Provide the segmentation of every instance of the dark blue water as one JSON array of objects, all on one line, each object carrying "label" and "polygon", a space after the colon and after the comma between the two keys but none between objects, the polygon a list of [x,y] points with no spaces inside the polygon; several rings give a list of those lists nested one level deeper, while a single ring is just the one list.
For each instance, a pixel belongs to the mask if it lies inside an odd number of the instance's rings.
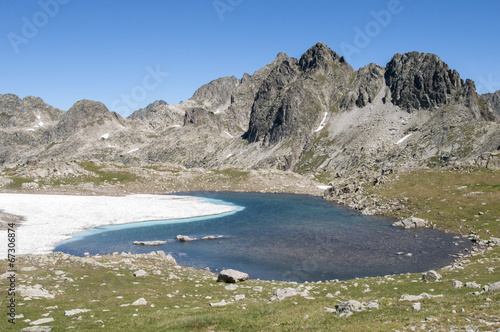
[{"label": "dark blue water", "polygon": [[[434,230],[406,230],[390,226],[395,220],[383,217],[363,216],[350,209],[330,203],[318,197],[284,194],[191,192],[179,195],[188,195],[214,198],[245,208],[236,213],[209,218],[188,219],[164,222],[146,222],[123,225],[100,227],[83,233],[57,246],[55,250],[81,256],[86,252],[93,254],[110,254],[114,252],[148,253],[154,250],[162,250],[173,255],[179,264],[199,268],[210,267],[212,271],[230,268],[247,272],[251,278],[291,281],[314,281],[336,279],[346,280],[357,277],[376,276],[397,273],[420,272],[445,266],[455,258],[451,256],[471,246],[469,240],[453,239],[454,235]],[[228,237],[216,240],[203,240],[184,243],[174,240],[180,234],[198,238],[208,235],[223,235]],[[167,244],[160,246],[135,246],[132,241],[168,240]]]}]

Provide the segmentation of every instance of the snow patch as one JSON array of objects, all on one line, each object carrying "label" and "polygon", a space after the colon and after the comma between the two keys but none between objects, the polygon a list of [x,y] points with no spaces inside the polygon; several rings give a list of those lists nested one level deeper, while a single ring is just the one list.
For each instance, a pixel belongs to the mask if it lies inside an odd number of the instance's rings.
[{"label": "snow patch", "polygon": [[38,126],[43,127],[44,126],[44,122],[40,121],[38,124]]},{"label": "snow patch", "polygon": [[36,117],[39,121],[41,118],[41,116],[37,114]]},{"label": "snow patch", "polygon": [[234,154],[231,153],[229,154],[224,158],[226,159],[232,156]]},{"label": "snow patch", "polygon": [[170,126],[170,128],[174,128],[183,127],[180,125],[174,125]]},{"label": "snow patch", "polygon": [[131,153],[139,150],[139,148],[135,148],[131,150],[126,153]]},{"label": "snow patch", "polygon": [[324,115],[324,116],[319,126],[315,131],[316,132],[318,132],[324,128],[326,124],[327,114],[329,113],[325,112]]},{"label": "snow patch", "polygon": [[109,139],[109,135],[110,137],[109,133],[106,133],[102,135],[101,138],[102,139]]},{"label": "snow patch", "polygon": [[413,135],[411,134],[413,133],[411,133],[407,135],[402,138],[395,143],[397,145],[401,144],[403,142],[408,138]]},{"label": "snow patch", "polygon": [[[144,221],[141,225],[194,221],[198,219],[185,219],[193,217],[208,218],[208,216],[224,213],[234,213],[238,210],[238,206],[224,205],[217,205],[195,197],[167,195],[135,195],[118,197],[54,195],[20,194],[6,194],[0,193],[0,209],[12,214],[24,216],[26,220],[16,231],[16,242],[19,249],[18,254],[43,254],[51,252],[57,243],[68,239],[72,236],[87,229],[107,225],[123,224]],[[7,245],[0,245],[0,259],[7,259]],[[7,239],[7,230],[0,230],[0,239]]]},{"label": "snow patch", "polygon": [[233,138],[233,136],[229,133],[226,131],[223,132],[226,133],[229,137]]},{"label": "snow patch", "polygon": [[324,185],[318,185],[317,187],[322,190],[326,190],[332,188],[332,186]]}]

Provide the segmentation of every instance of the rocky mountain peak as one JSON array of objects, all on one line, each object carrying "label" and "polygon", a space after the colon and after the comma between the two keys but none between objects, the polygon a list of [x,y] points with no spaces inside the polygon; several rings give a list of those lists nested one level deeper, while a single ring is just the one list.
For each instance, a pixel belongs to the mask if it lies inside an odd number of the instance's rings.
[{"label": "rocky mountain peak", "polygon": [[456,70],[452,70],[436,55],[427,53],[411,52],[403,54],[396,53],[386,67],[385,79],[387,85],[390,89],[393,103],[410,112],[419,109],[431,109],[439,107],[450,102],[455,99],[455,94],[462,89],[464,83],[460,76]]},{"label": "rocky mountain peak", "polygon": [[330,65],[340,60],[339,55],[334,51],[329,48],[325,43],[319,42],[304,53],[300,59],[299,64],[302,71],[305,71],[309,69],[320,68],[325,68]]},{"label": "rocky mountain peak", "polygon": [[220,108],[227,108],[229,105],[231,96],[237,87],[241,84],[241,80],[240,80],[233,76],[229,77],[225,77],[214,80],[209,83],[204,85],[197,90],[190,99],[191,100],[202,104],[210,110],[216,110]]},{"label": "rocky mountain peak", "polygon": [[63,114],[53,133],[53,138],[58,139],[63,139],[86,127],[94,125],[101,125],[108,121],[121,120],[121,116],[114,112],[110,112],[106,106],[101,102],[89,100],[80,100],[73,105],[68,111]]},{"label": "rocky mountain peak", "polygon": [[7,94],[1,95],[0,93],[0,127],[21,126],[31,126],[35,124],[57,121],[62,113],[62,111],[47,104],[40,97],[31,97],[29,96],[22,99],[16,95],[12,94]]}]

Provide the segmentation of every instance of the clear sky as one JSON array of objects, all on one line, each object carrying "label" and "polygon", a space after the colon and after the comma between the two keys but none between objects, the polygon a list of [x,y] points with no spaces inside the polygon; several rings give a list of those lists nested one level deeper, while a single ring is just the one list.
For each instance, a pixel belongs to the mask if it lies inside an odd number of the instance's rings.
[{"label": "clear sky", "polygon": [[493,92],[500,89],[500,1],[370,0],[351,1],[229,0],[141,0],[23,0],[25,1],[0,1],[0,94],[13,93],[22,96],[38,96],[51,105],[66,110],[80,99],[100,100],[110,109],[125,115],[158,99],[174,104],[187,99],[202,85],[223,76],[241,77],[246,71],[250,74],[272,61],[280,51],[297,58],[320,40],[341,55],[356,69],[372,62],[385,66],[394,54],[412,51],[435,53],[464,78],[473,78],[480,93]]}]

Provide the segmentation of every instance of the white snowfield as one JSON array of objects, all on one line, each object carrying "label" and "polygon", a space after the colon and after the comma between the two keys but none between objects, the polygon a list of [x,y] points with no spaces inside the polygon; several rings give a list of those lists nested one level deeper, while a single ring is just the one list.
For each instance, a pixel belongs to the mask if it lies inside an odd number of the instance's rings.
[{"label": "white snowfield", "polygon": [[[213,204],[196,197],[163,195],[132,195],[121,197],[99,196],[40,195],[32,194],[0,194],[0,209],[7,213],[22,216],[27,219],[15,231],[16,255],[23,254],[43,254],[51,252],[57,244],[70,238],[74,234],[78,233],[90,228],[107,225],[121,224],[144,221],[186,218],[211,215],[234,211],[237,207]],[[7,258],[8,240],[7,230],[0,230],[0,259]]]}]

